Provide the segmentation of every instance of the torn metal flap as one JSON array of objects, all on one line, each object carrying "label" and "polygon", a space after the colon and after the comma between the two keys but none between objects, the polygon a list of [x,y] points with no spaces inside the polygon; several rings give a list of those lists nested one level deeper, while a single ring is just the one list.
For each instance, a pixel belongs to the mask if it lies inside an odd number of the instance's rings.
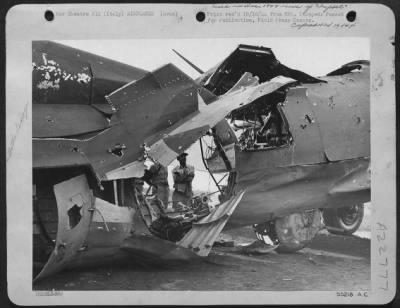
[{"label": "torn metal flap", "polygon": [[132,258],[138,258],[147,262],[152,262],[166,264],[177,264],[182,265],[182,263],[194,260],[199,259],[199,256],[187,248],[181,247],[170,241],[159,238],[151,234],[140,213],[137,211],[133,218],[133,223],[134,227],[130,236],[124,239],[120,246],[121,250],[129,252],[132,256]]},{"label": "torn metal flap", "polygon": [[208,256],[213,244],[237,206],[240,202],[245,192],[246,191],[242,191],[217,207],[217,209],[209,215],[197,222],[193,224],[192,228],[178,243],[177,245],[190,249],[198,255],[201,256]]},{"label": "torn metal flap", "polygon": [[132,223],[135,211],[132,207],[124,206],[118,206],[105,200],[95,197],[94,202],[96,210],[93,216],[93,222],[98,222],[106,224],[109,223],[116,223],[124,226],[126,231],[130,231],[129,227]]},{"label": "torn metal flap", "polygon": [[144,164],[144,161],[135,160],[134,162],[130,163],[119,168],[114,169],[106,173],[105,176],[106,180],[113,180],[131,178],[138,178],[142,177],[146,168]]},{"label": "torn metal flap", "polygon": [[94,198],[90,192],[88,183],[85,175],[81,175],[58,184],[54,186],[54,192],[56,197],[58,214],[58,227],[57,236],[54,249],[48,261],[40,273],[35,279],[39,279],[50,275],[60,271],[66,267],[72,261],[79,250],[85,242],[87,237],[92,219],[94,206]]},{"label": "torn metal flap", "polygon": [[[236,91],[219,97],[217,100],[210,104],[203,104],[200,112],[196,114],[190,119],[189,119],[170,132],[170,135],[178,134],[207,125],[213,127],[227,116],[231,112],[236,109],[240,108],[251,103],[260,97],[269,94],[294,81],[292,79],[280,76],[256,86],[250,86],[243,88],[243,91]],[[199,97],[200,102],[203,97]]]},{"label": "torn metal flap", "polygon": [[[211,75],[204,84],[204,86],[216,95],[222,95],[232,88],[232,84],[236,84],[243,72],[249,72],[255,76],[258,76],[261,83],[271,80],[279,75],[291,78],[301,82],[307,83],[324,82],[305,73],[288,67],[280,63],[270,48],[261,47],[241,44],[220,64],[212,70]],[[207,78],[208,74],[205,74],[204,78]]]},{"label": "torn metal flap", "polygon": [[197,140],[203,136],[210,128],[209,126],[201,126],[186,132],[166,137],[158,141],[151,146],[148,155],[154,160],[159,162],[163,165],[169,165],[179,154],[183,152],[193,144]]},{"label": "torn metal flap", "polygon": [[369,68],[370,64],[370,61],[366,60],[356,60],[358,61],[353,61],[343,65],[339,68],[327,74],[326,76],[333,76],[344,75],[350,73],[355,70],[361,70],[366,67],[368,66]]},{"label": "torn metal flap", "polygon": [[215,133],[218,137],[222,146],[226,146],[238,142],[237,136],[231,126],[226,119],[222,119],[214,128],[215,128]]},{"label": "torn metal flap", "polygon": [[244,87],[257,85],[259,83],[259,79],[256,75],[255,78],[251,73],[247,72],[245,72],[235,85],[228,91],[226,92],[227,94],[235,91],[239,90]]}]

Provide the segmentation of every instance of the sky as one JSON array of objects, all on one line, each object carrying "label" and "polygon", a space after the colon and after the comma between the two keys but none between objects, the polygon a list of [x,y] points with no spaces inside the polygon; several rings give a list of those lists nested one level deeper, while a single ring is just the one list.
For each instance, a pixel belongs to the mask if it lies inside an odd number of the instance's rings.
[{"label": "sky", "polygon": [[[204,71],[209,69],[226,58],[239,44],[246,44],[267,47],[271,48],[277,59],[286,66],[303,71],[313,76],[322,76],[349,62],[356,60],[370,60],[369,38],[353,37],[319,37],[288,38],[250,38],[186,39],[151,39],[129,40],[85,40],[57,41],[57,42],[105,57],[149,71],[154,70],[168,63],[172,63],[192,78],[197,78],[200,74],[174,53],[172,49],[176,50],[197,66]],[[194,189],[205,191],[215,191],[216,188],[211,178],[206,171],[202,162],[198,142],[188,150],[188,163],[196,167],[196,173],[193,183]],[[178,162],[174,161],[169,168],[171,170]],[[169,182],[171,187],[173,182],[171,172]]]},{"label": "sky", "polygon": [[370,60],[369,38],[353,37],[328,38],[324,37],[318,38],[304,37],[306,38],[256,38],[204,39],[151,39],[129,40],[91,40],[57,41],[57,42],[90,52],[150,71],[168,63],[173,63],[192,78],[199,77],[198,73],[175,54],[172,49],[176,50],[200,68],[205,71],[222,61],[240,44],[258,45],[271,48],[278,60],[282,63],[294,69],[298,69],[315,76],[322,76],[348,62],[361,59]]}]

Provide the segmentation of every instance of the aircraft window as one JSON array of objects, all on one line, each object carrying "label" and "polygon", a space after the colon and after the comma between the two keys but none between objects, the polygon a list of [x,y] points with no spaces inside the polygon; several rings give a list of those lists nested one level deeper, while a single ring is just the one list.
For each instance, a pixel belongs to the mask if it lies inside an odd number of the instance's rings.
[{"label": "aircraft window", "polygon": [[259,108],[253,108],[246,111],[232,119],[231,124],[238,138],[240,147],[243,150],[263,150],[277,148],[285,146],[292,142],[292,138],[288,129],[288,126],[281,113],[277,104],[267,104]]}]

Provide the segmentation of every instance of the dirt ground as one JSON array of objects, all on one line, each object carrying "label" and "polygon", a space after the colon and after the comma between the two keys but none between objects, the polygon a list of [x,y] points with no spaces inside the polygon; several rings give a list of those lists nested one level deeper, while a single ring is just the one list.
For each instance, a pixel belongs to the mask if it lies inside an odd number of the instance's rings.
[{"label": "dirt ground", "polygon": [[63,272],[39,282],[32,286],[34,290],[180,290],[261,290],[265,291],[338,290],[370,290],[370,240],[367,238],[331,235],[326,231],[322,231],[308,247],[294,254],[280,254],[274,251],[266,253],[246,252],[238,245],[254,241],[255,237],[251,227],[246,227],[224,233],[222,237],[225,241],[234,238],[236,245],[232,247],[214,247],[208,258],[203,261],[171,268],[157,268],[135,264],[121,265],[110,265],[101,267]]}]

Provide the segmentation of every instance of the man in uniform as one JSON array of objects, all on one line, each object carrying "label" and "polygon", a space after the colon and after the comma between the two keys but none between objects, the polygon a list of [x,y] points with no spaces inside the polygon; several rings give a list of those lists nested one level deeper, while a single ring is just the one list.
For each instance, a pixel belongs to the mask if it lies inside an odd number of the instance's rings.
[{"label": "man in uniform", "polygon": [[180,164],[173,169],[174,189],[175,187],[172,198],[174,210],[178,210],[182,208],[182,204],[186,206],[189,202],[193,195],[192,186],[192,181],[194,177],[194,167],[186,164],[186,159],[187,153],[181,153],[177,158]]},{"label": "man in uniform", "polygon": [[152,191],[153,195],[156,195],[158,199],[162,201],[164,209],[167,209],[168,205],[169,194],[168,173],[168,169],[164,166],[158,162],[154,162],[149,169],[145,170],[145,175],[141,178],[147,183],[152,186]]}]

